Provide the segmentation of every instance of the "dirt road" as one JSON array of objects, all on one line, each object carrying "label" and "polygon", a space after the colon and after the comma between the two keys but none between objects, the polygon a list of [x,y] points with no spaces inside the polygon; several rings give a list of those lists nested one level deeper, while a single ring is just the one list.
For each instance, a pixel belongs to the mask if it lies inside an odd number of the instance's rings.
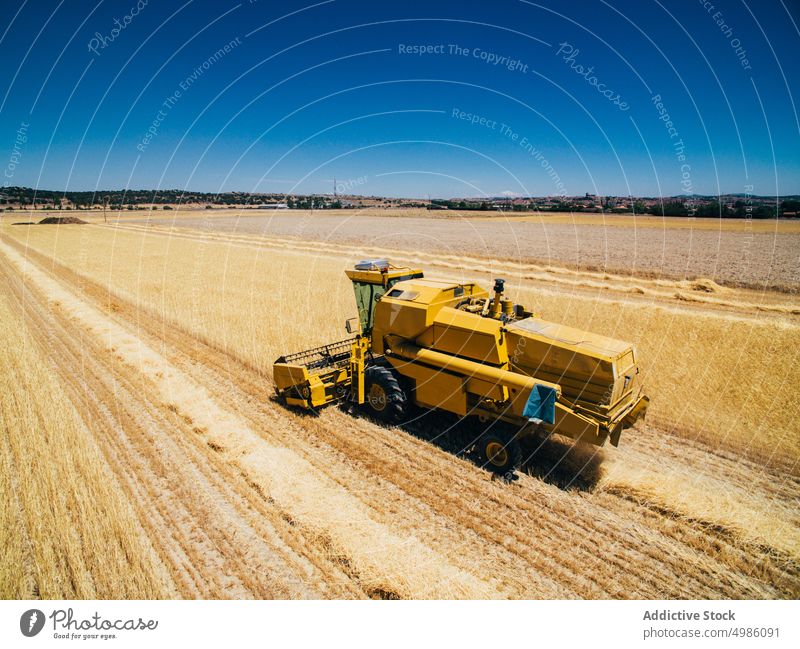
[{"label": "dirt road", "polygon": [[[270,380],[225,352],[159,321],[95,283],[5,237],[0,244],[0,283],[30,324],[30,335],[52,358],[66,392],[81,411],[171,579],[164,589],[182,597],[281,597],[776,598],[800,595],[800,568],[790,552],[754,542],[735,531],[652,504],[624,485],[600,487],[597,459],[573,453],[563,462],[564,449],[555,443],[542,450],[519,481],[509,486],[431,442],[440,431],[425,422],[414,435],[330,408],[317,418],[293,413],[272,401]],[[794,479],[681,440],[646,425],[630,437],[624,460],[646,466],[655,456],[664,475],[688,470],[737,491],[758,492],[778,507],[795,508],[798,486]]]}]

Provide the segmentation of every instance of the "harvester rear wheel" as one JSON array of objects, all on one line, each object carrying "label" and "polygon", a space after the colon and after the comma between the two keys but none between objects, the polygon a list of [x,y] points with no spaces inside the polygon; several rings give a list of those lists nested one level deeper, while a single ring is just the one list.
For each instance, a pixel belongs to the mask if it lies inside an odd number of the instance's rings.
[{"label": "harvester rear wheel", "polygon": [[398,423],[404,419],[407,406],[407,398],[397,378],[391,370],[385,367],[373,366],[366,369],[365,374],[365,408],[370,415],[384,422],[393,424]]},{"label": "harvester rear wheel", "polygon": [[522,464],[522,453],[519,443],[509,434],[499,432],[486,432],[478,439],[477,448],[481,467],[499,474],[504,474],[515,471]]}]

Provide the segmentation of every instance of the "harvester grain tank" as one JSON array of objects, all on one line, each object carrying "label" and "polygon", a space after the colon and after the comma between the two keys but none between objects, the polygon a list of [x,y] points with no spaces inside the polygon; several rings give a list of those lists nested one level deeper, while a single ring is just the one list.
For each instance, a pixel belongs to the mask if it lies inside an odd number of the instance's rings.
[{"label": "harvester grain tank", "polygon": [[345,323],[352,338],[277,359],[273,367],[277,395],[289,405],[313,410],[340,401],[358,405],[387,424],[403,422],[412,403],[418,407],[445,411],[474,422],[479,429],[474,445],[482,464],[498,473],[515,470],[521,458],[519,440],[529,435],[556,433],[601,447],[608,440],[617,446],[622,432],[644,414],[649,401],[643,393],[633,345],[625,342],[543,320],[507,298],[503,279],[495,279],[492,294],[476,284],[427,279],[420,270],[393,266],[386,260],[366,260],[345,271],[354,288],[358,316]]}]

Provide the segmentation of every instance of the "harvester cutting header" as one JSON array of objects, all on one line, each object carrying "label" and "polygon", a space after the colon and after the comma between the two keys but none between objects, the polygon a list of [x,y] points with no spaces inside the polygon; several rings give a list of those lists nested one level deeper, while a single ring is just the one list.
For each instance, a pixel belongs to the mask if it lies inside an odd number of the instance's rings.
[{"label": "harvester cutting header", "polygon": [[289,405],[312,409],[336,402],[351,402],[388,424],[405,421],[410,404],[473,419],[482,430],[474,442],[483,466],[499,472],[513,471],[522,459],[518,441],[526,435],[556,433],[599,446],[609,440],[617,447],[623,429],[632,425],[647,410],[648,398],[642,394],[634,348],[628,343],[546,321],[505,297],[503,279],[494,280],[493,295],[476,284],[425,279],[421,270],[394,267],[385,259],[362,261],[346,272],[354,287],[358,316],[346,322],[347,331],[355,336],[336,343],[279,358],[274,365],[274,380],[279,397]]}]

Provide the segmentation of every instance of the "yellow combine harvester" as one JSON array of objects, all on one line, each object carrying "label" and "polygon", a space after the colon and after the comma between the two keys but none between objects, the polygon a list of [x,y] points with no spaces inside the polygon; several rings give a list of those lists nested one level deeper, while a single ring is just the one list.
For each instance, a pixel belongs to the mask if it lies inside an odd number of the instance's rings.
[{"label": "yellow combine harvester", "polygon": [[372,415],[388,423],[402,423],[411,403],[423,408],[441,410],[475,421],[481,429],[474,442],[482,465],[500,473],[515,470],[522,459],[518,441],[526,435],[555,433],[600,446],[608,439],[616,447],[622,431],[645,413],[649,400],[643,395],[633,346],[627,343],[543,320],[504,297],[504,280],[496,279],[492,296],[477,284],[427,280],[419,270],[394,267],[385,260],[367,260],[344,272],[353,283],[359,317],[347,321],[347,331],[355,337],[278,359],[274,365],[274,380],[279,397],[289,405],[312,409],[336,402],[348,402],[362,406]]}]

